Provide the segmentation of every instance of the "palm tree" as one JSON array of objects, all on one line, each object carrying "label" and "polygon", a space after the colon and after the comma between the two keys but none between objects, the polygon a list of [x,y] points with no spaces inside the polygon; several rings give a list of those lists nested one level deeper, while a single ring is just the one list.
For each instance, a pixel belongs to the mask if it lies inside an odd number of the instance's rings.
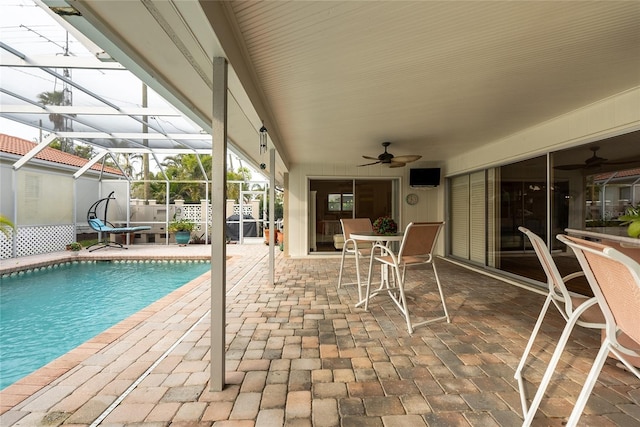
[{"label": "palm tree", "polygon": [[[48,92],[43,92],[38,95],[38,99],[42,105],[55,105],[57,106],[64,105],[65,101],[64,92],[62,91],[51,91],[53,92],[46,91]],[[64,116],[55,113],[51,113],[48,117],[54,126],[54,130],[58,131],[64,129]]]},{"label": "palm tree", "polygon": [[[38,99],[42,105],[57,105],[55,106],[67,105],[67,103],[64,91],[47,91],[39,94]],[[47,117],[53,124],[53,131],[67,131],[66,118],[60,114],[52,113]],[[74,151],[73,143],[66,138],[62,138],[60,142],[60,147],[61,151],[73,153]]]},{"label": "palm tree", "polygon": [[[227,194],[226,198],[235,200],[239,201],[241,191],[245,191],[249,190],[249,186],[246,182],[251,180],[251,173],[249,169],[245,167],[240,167],[235,171],[227,171],[227,181],[246,181],[239,185],[231,185],[227,184],[227,188],[226,190]],[[246,197],[244,201],[249,202],[250,197]]]},{"label": "palm tree", "polygon": [[116,157],[118,163],[125,173],[128,176],[132,178],[139,178],[140,174],[137,170],[135,165],[140,162],[142,158],[142,154],[118,153]]},{"label": "palm tree", "polygon": [[[172,181],[204,181],[205,177],[202,169],[207,170],[211,170],[211,156],[206,155],[199,158],[203,168],[201,168],[196,154],[181,154],[176,156],[170,156],[165,158],[162,164],[165,168],[165,172],[168,178]],[[183,199],[187,201],[196,202],[206,197],[205,191],[206,187],[204,183],[192,182],[194,183],[176,183],[174,182],[170,184],[170,199]]]},{"label": "palm tree", "polygon": [[11,237],[11,233],[14,229],[15,231],[15,226],[8,218],[3,215],[0,215],[0,232],[5,235],[8,239]]}]

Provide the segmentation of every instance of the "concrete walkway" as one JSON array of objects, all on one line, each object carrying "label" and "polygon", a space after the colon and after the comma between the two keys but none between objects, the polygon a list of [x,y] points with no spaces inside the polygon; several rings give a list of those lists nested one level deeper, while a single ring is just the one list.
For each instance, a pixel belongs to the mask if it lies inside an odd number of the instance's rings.
[{"label": "concrete walkway", "polygon": [[[452,322],[418,327],[412,336],[407,333],[403,318],[389,300],[380,296],[372,301],[369,312],[354,307],[358,295],[354,285],[336,289],[339,258],[287,259],[276,249],[276,285],[269,284],[267,246],[261,245],[228,245],[226,389],[221,392],[209,392],[210,346],[210,282],[207,273],[0,393],[0,426],[68,425],[143,426],[516,426],[522,423],[519,396],[513,374],[544,299],[540,294],[481,275],[443,260],[437,261]],[[599,333],[578,328],[574,333],[533,425],[540,426],[562,426],[569,414],[599,346]],[[640,426],[640,380],[610,360],[605,366],[581,420],[581,425],[614,426]],[[558,313],[549,313],[525,374],[533,394],[564,324]],[[420,315],[434,315],[437,304],[430,269],[411,270],[410,293]],[[135,257],[133,245],[129,251],[107,249],[94,254],[124,252]],[[193,256],[207,256],[207,247],[192,248]],[[169,247],[166,256],[174,256],[185,248]],[[346,279],[353,281],[353,268]],[[150,256],[150,249],[139,247]]]}]

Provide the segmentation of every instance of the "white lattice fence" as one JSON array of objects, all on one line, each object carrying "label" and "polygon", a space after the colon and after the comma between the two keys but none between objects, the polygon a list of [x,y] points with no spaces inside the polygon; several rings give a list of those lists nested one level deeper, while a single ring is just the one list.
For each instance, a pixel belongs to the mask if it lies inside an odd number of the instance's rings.
[{"label": "white lattice fence", "polygon": [[[250,205],[246,204],[242,206],[243,208],[243,216],[244,216],[248,215],[253,216],[253,207]],[[240,205],[238,204],[234,204],[233,207],[233,215],[240,215]]]},{"label": "white lattice fence", "polygon": [[201,205],[183,205],[180,207],[181,211],[181,218],[184,219],[189,220],[195,223],[201,223],[201,209],[202,211]]},{"label": "white lattice fence", "polygon": [[65,250],[66,245],[74,241],[73,225],[49,225],[47,226],[19,227],[17,232],[16,253],[17,257],[60,251]]},{"label": "white lattice fence", "polygon": [[205,209],[207,218],[207,223],[211,225],[211,213],[206,205],[201,204],[199,205],[184,205],[180,206],[181,212],[181,218],[189,220],[196,224],[194,230],[198,233],[205,231],[205,223],[203,220],[202,210]]},{"label": "white lattice fence", "polygon": [[[7,259],[12,257],[12,237],[8,237],[3,234],[5,233],[0,233],[0,259]],[[13,231],[9,230],[10,236],[13,236]]]}]

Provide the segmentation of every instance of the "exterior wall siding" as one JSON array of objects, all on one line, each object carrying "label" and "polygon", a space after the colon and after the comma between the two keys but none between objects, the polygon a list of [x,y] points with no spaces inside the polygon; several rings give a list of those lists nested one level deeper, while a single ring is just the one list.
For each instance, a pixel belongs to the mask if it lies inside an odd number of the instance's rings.
[{"label": "exterior wall siding", "polygon": [[[444,177],[439,187],[431,189],[413,189],[408,186],[408,179],[409,169],[413,167],[440,167],[432,163],[418,161],[403,168],[390,168],[382,166],[367,167],[359,168],[350,164],[343,163],[329,164],[308,164],[296,165],[290,170],[289,177],[288,200],[289,220],[285,221],[288,238],[288,255],[297,258],[309,256],[339,256],[335,254],[319,255],[308,255],[308,226],[309,210],[308,179],[321,177],[350,179],[357,178],[400,178],[401,182],[400,218],[396,218],[403,227],[411,221],[438,221],[444,219]],[[405,196],[410,193],[416,193],[419,197],[419,203],[410,207],[405,201]],[[438,249],[440,253],[444,252],[444,239],[440,237]]]},{"label": "exterior wall siding", "polygon": [[447,175],[451,176],[534,157],[548,152],[585,144],[640,129],[640,87],[636,87],[614,96],[583,107],[487,145],[479,149],[473,150],[447,160],[445,164]]}]

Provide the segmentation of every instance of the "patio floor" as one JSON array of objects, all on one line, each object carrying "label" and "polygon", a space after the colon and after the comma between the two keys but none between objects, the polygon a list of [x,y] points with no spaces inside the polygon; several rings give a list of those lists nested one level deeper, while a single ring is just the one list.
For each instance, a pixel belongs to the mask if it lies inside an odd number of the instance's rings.
[{"label": "patio floor", "polygon": [[[74,425],[133,426],[476,426],[517,426],[522,424],[519,396],[513,374],[544,299],[540,294],[482,275],[441,259],[437,263],[452,322],[419,327],[409,336],[402,317],[390,300],[380,296],[371,303],[369,312],[354,307],[358,295],[354,285],[336,289],[340,258],[288,259],[276,249],[276,285],[269,284],[267,246],[261,245],[228,245],[226,384],[223,392],[209,392],[209,336],[210,281],[207,273],[0,393],[0,426]],[[534,422],[535,426],[562,426],[569,414],[599,346],[599,332],[576,328]],[[640,380],[608,359],[580,422],[581,426],[640,426]],[[559,314],[550,311],[524,374],[533,384],[529,390],[532,396],[564,324]],[[129,251],[106,249],[90,254],[97,257],[130,256],[209,256],[210,246],[192,245],[184,248],[133,245]],[[433,294],[431,269],[412,270],[411,292],[421,314],[430,315],[438,300]],[[416,285],[426,277],[427,285]],[[91,256],[83,251],[79,257]]]}]

